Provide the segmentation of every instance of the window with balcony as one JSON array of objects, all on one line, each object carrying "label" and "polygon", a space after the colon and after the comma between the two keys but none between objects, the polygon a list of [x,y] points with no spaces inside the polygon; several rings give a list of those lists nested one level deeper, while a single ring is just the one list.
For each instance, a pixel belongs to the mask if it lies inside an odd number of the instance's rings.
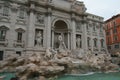
[{"label": "window with balcony", "polygon": [[101,39],[101,47],[104,47],[104,41],[105,40]]},{"label": "window with balcony", "polygon": [[117,29],[115,27],[113,30],[113,33],[117,33]]},{"label": "window with balcony", "polygon": [[110,38],[108,36],[107,41],[108,45],[110,42]]},{"label": "window with balcony", "polygon": [[115,29],[116,27],[116,22],[114,20],[113,25]]},{"label": "window with balcony", "polygon": [[96,26],[93,26],[93,30],[95,33],[96,29]]},{"label": "window with balcony", "polygon": [[104,27],[100,26],[100,32],[103,32],[103,28]]},{"label": "window with balcony", "polygon": [[16,35],[16,40],[14,42],[14,46],[17,47],[24,47],[24,45],[23,34],[25,31],[25,30],[21,28],[17,28],[19,29],[16,29],[17,34]]},{"label": "window with balcony", "polygon": [[6,35],[8,28],[5,26],[0,26],[0,41],[5,41],[6,37]]},{"label": "window with balcony", "polygon": [[6,34],[6,30],[0,30],[0,39],[1,41],[5,41]]},{"label": "window with balcony", "polygon": [[17,42],[22,42],[22,32],[18,32],[17,35]]},{"label": "window with balcony", "polygon": [[97,47],[97,39],[95,39],[97,38],[93,39],[94,43],[94,47]]},{"label": "window with balcony", "polygon": [[114,36],[114,41],[117,41],[118,39],[118,37],[116,36]]},{"label": "window with balcony", "polygon": [[88,36],[87,40],[87,44],[89,48],[90,46],[90,38]]}]

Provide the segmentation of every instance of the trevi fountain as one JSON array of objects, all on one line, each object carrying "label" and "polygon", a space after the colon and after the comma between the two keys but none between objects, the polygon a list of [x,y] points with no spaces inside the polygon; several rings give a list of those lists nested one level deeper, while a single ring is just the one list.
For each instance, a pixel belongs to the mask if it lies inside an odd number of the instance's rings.
[{"label": "trevi fountain", "polygon": [[86,8],[83,2],[75,0],[0,0],[0,56],[0,80],[120,80],[120,64],[120,55],[118,55],[118,63],[112,59],[111,55],[108,53],[107,48],[105,44],[105,36],[103,25],[103,18],[99,16],[92,14],[86,12]]}]

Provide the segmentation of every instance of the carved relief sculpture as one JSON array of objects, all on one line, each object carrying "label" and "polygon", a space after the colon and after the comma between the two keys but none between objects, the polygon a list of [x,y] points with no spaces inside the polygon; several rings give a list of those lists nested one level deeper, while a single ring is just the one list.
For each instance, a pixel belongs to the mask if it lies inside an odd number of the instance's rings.
[{"label": "carved relief sculpture", "polygon": [[38,14],[37,17],[37,23],[40,24],[44,24],[44,15]]}]

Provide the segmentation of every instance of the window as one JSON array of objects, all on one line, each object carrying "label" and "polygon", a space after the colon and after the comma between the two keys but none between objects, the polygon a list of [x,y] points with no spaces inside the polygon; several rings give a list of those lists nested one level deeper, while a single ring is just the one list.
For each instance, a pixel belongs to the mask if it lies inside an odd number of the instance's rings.
[{"label": "window", "polygon": [[6,30],[0,30],[0,40],[4,41],[5,39],[6,34]]},{"label": "window", "polygon": [[117,41],[118,39],[118,37],[116,36],[114,36],[114,41]]},{"label": "window", "polygon": [[76,25],[76,29],[78,30],[82,30],[81,26],[82,27],[81,25],[83,25],[79,22],[77,22]]},{"label": "window", "polygon": [[94,39],[94,47],[97,47],[97,39]]},{"label": "window", "polygon": [[108,44],[110,43],[110,39],[109,36],[107,40]]},{"label": "window", "polygon": [[22,42],[22,32],[18,32],[17,41],[18,42]]},{"label": "window", "polygon": [[101,39],[101,47],[104,47],[104,41],[105,40]]},{"label": "window", "polygon": [[87,25],[86,28],[87,26],[87,31],[89,31],[89,24],[87,24]]},{"label": "window", "polygon": [[115,29],[116,27],[116,22],[114,20],[113,25]]},{"label": "window", "polygon": [[115,27],[113,30],[113,33],[117,33],[117,29]]},{"label": "window", "polygon": [[3,9],[3,16],[9,16],[9,7],[8,6],[4,6]]},{"label": "window", "polygon": [[87,41],[88,47],[90,47],[90,38],[88,36]]},{"label": "window", "polygon": [[25,10],[24,9],[20,9],[19,12],[19,17],[20,19],[24,19],[25,17]]},{"label": "window", "polygon": [[17,53],[20,57],[21,55],[21,51],[16,51],[16,55]]},{"label": "window", "polygon": [[108,46],[108,49],[111,49],[111,46]]},{"label": "window", "polygon": [[96,26],[97,25],[93,24],[93,29],[94,33],[96,30]]},{"label": "window", "polygon": [[106,35],[109,35],[110,33],[111,32],[106,32]]},{"label": "window", "polygon": [[117,45],[114,45],[114,48],[118,49],[119,47],[118,43]]},{"label": "window", "polygon": [[4,60],[3,59],[4,52],[2,51],[0,51],[0,60]]},{"label": "window", "polygon": [[100,27],[100,32],[103,32],[103,28],[101,24]]}]

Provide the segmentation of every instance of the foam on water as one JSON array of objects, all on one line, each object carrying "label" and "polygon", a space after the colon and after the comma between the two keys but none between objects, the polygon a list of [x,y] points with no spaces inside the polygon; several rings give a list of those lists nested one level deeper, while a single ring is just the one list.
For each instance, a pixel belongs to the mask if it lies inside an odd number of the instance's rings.
[{"label": "foam on water", "polygon": [[120,80],[120,72],[104,73],[97,73],[89,72],[91,73],[83,74],[81,76],[81,74],[67,75],[62,76],[55,80]]}]

